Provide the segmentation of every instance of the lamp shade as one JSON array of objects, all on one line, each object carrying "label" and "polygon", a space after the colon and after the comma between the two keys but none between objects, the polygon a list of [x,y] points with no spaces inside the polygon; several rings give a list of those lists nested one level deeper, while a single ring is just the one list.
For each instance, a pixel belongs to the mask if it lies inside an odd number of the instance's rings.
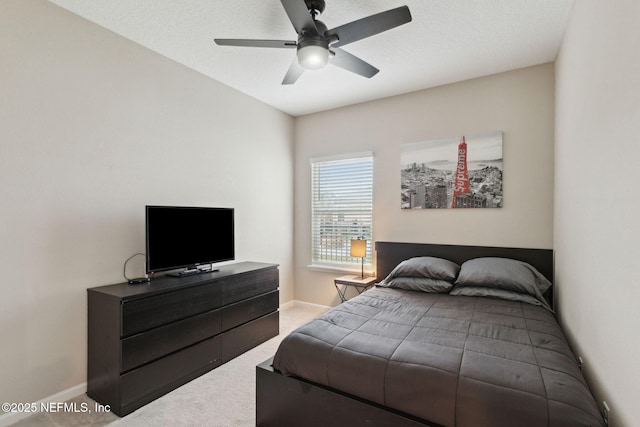
[{"label": "lamp shade", "polygon": [[363,258],[366,257],[366,248],[367,240],[359,239],[352,239],[351,241],[350,254],[353,257],[359,257]]}]

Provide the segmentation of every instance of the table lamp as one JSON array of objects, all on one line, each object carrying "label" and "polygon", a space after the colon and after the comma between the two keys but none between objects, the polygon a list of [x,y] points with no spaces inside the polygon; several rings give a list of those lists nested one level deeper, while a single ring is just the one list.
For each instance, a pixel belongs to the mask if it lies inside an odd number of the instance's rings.
[{"label": "table lamp", "polygon": [[364,279],[364,259],[366,256],[366,245],[367,241],[363,239],[359,238],[357,239],[351,239],[350,256],[355,257],[360,257],[362,260],[361,279]]}]

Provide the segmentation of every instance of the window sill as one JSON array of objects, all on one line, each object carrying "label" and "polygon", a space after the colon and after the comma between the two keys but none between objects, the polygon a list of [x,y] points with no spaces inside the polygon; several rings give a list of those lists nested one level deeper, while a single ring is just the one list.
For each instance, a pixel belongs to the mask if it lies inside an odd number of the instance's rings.
[{"label": "window sill", "polygon": [[[334,273],[343,274],[347,273],[354,274],[360,274],[362,270],[359,266],[350,266],[332,265],[316,264],[306,265],[312,271],[328,273]],[[364,271],[365,275],[372,276],[374,272],[371,266],[366,266]]]}]

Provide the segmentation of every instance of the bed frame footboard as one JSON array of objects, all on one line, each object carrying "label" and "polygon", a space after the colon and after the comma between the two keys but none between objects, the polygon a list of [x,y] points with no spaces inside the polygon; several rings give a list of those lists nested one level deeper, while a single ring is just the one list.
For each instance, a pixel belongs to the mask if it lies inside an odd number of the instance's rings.
[{"label": "bed frame footboard", "polygon": [[400,427],[437,427],[437,424],[429,424],[416,418],[383,407],[298,378],[283,376],[271,366],[273,358],[271,358],[256,366],[256,425],[262,427],[298,427],[302,425],[306,427],[346,426],[361,427],[385,427],[389,426]]}]

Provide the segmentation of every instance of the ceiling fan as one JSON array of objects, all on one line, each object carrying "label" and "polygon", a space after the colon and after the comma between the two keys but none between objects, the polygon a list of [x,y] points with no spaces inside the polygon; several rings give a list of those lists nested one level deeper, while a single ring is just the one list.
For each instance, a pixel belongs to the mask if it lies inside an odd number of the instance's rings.
[{"label": "ceiling fan", "polygon": [[237,39],[213,39],[217,45],[232,46],[270,48],[297,48],[297,56],[292,63],[281,84],[286,85],[295,83],[305,70],[313,70],[323,68],[329,61],[334,65],[367,78],[373,77],[379,70],[370,64],[345,51],[341,47],[348,44],[385,31],[409,22],[412,18],[408,7],[404,6],[369,16],[328,30],[324,23],[316,19],[325,9],[325,0],[280,0],[298,35],[298,41],[274,40]]}]

